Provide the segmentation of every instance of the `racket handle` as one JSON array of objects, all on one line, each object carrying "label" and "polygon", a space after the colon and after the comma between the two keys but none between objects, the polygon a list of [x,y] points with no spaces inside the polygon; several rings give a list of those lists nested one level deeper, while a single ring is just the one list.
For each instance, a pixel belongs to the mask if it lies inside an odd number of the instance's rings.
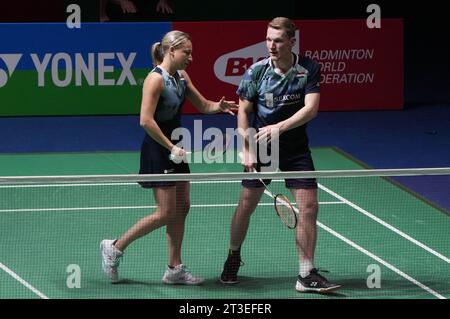
[{"label": "racket handle", "polygon": [[[263,184],[265,188],[264,193],[274,199],[275,199],[275,197],[273,193],[269,190],[267,185],[264,183],[262,179],[259,179]],[[299,215],[299,211],[298,208],[292,205],[292,207],[294,211],[297,215]],[[239,152],[238,155],[241,160],[243,157],[243,153],[241,152]],[[253,172],[258,172],[255,170],[257,169],[253,167]]]},{"label": "racket handle", "polygon": [[[241,151],[237,153],[239,154],[238,155],[239,159],[241,159],[242,161],[243,157],[243,152]],[[258,172],[254,166],[252,170],[254,172]]]},{"label": "racket handle", "polygon": [[[169,158],[171,161],[175,161],[173,160],[178,158],[181,159],[184,157],[182,156],[178,156],[174,154],[170,153],[172,154],[169,154]],[[185,151],[185,156],[191,155],[192,153],[193,152],[187,151]]]}]

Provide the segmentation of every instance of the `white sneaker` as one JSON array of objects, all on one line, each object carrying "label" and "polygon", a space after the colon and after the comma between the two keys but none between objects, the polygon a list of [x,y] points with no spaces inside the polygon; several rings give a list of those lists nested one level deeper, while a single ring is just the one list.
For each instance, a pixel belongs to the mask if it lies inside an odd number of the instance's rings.
[{"label": "white sneaker", "polygon": [[195,285],[199,285],[203,283],[204,279],[200,277],[194,277],[188,268],[182,264],[174,267],[173,269],[167,268],[162,279],[165,284],[176,284]]},{"label": "white sneaker", "polygon": [[117,269],[120,263],[120,259],[124,254],[116,248],[113,244],[115,240],[101,240],[100,246],[102,257],[102,266],[103,270],[107,275],[111,281],[111,282],[115,283],[119,281],[118,271]]}]

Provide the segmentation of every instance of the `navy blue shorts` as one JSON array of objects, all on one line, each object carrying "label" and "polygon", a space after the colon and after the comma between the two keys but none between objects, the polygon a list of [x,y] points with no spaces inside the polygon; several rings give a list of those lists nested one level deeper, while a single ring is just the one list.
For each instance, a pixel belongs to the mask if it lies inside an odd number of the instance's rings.
[{"label": "navy blue shorts", "polygon": [[[165,148],[146,134],[141,147],[140,162],[140,169],[139,174],[181,174],[185,173],[189,175],[190,171],[188,163],[182,162],[178,164],[175,163],[169,159],[170,151]],[[157,181],[155,182],[139,182],[140,185],[145,188],[174,186],[176,182],[174,181]]]},{"label": "navy blue shorts", "polygon": [[[295,154],[289,153],[288,157],[286,154],[280,153],[280,161],[278,166],[281,171],[315,171],[314,163],[313,162],[310,151],[299,153]],[[301,178],[297,179],[285,179],[285,184],[286,188],[293,189],[317,189],[317,182],[315,178]],[[242,186],[249,188],[253,188],[264,187],[264,186],[260,181],[256,179],[256,180],[242,180]],[[263,180],[266,185],[270,184],[271,180],[269,179],[265,179]],[[260,171],[261,166],[258,162],[257,170]]]}]

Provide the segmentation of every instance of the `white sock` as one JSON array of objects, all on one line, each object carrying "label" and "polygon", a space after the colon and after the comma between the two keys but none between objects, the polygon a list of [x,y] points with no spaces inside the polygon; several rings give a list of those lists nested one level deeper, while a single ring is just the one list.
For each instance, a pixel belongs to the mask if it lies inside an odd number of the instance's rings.
[{"label": "white sock", "polygon": [[303,276],[303,278],[309,275],[311,270],[314,268],[314,264],[312,260],[306,259],[305,260],[301,260],[299,261],[300,265],[299,273],[302,278]]}]

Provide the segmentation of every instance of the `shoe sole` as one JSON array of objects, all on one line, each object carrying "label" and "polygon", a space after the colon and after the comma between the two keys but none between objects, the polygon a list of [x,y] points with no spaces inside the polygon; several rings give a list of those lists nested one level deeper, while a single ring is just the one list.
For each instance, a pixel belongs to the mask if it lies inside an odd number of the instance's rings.
[{"label": "shoe sole", "polygon": [[239,283],[239,281],[238,280],[234,281],[225,281],[221,279],[223,278],[219,277],[219,281],[223,284],[229,285],[233,285]]},{"label": "shoe sole", "polygon": [[166,280],[162,280],[163,283],[169,285],[186,285],[190,286],[201,285],[204,283],[204,280],[199,282],[194,283],[182,282],[174,282]]},{"label": "shoe sole", "polygon": [[327,288],[309,288],[305,287],[302,285],[296,285],[295,290],[302,293],[309,292],[314,292],[322,294],[325,294],[333,292],[342,287],[341,285],[338,285]]}]

